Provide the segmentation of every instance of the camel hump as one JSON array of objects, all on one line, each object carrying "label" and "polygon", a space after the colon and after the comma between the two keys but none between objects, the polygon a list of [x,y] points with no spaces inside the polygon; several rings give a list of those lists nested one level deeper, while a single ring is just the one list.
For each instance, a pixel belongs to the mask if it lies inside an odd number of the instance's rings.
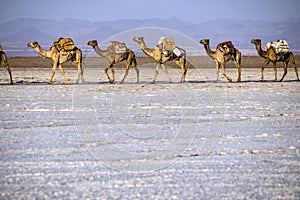
[{"label": "camel hump", "polygon": [[60,38],[54,42],[59,51],[71,51],[75,49],[75,45],[72,39],[70,38]]},{"label": "camel hump", "polygon": [[116,54],[123,53],[124,53],[128,51],[128,47],[127,49],[126,44],[118,41],[110,41],[109,48],[109,50],[113,53],[118,53]]},{"label": "camel hump", "polygon": [[285,53],[289,52],[289,46],[287,41],[285,40],[279,40],[275,41],[272,41],[267,43],[265,47],[265,50],[267,50],[272,47],[274,48],[276,53],[278,54],[279,53]]},{"label": "camel hump", "polygon": [[230,54],[234,54],[235,48],[232,42],[230,41],[227,41],[220,43],[217,45],[217,50],[218,48],[221,52],[225,52],[225,54],[230,53]]}]

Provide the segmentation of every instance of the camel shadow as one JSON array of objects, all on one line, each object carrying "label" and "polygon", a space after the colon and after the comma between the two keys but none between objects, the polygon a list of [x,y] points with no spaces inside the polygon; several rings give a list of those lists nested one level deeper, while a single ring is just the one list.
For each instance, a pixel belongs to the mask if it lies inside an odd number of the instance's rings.
[{"label": "camel shadow", "polygon": [[242,82],[249,83],[253,82],[254,83],[277,83],[292,82],[300,82],[297,80],[285,80],[281,81],[267,80],[262,81],[260,80],[246,80],[244,81],[240,81]]}]

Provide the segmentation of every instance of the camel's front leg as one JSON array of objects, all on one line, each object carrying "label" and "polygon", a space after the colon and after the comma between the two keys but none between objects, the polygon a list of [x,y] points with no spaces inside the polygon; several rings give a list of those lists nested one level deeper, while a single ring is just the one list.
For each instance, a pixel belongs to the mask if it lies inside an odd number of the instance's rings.
[{"label": "camel's front leg", "polygon": [[105,73],[110,83],[114,83],[114,70],[112,69],[112,80],[110,77],[108,73],[108,69],[110,68],[113,68],[113,62],[112,62],[108,64],[104,71],[105,71]]},{"label": "camel's front leg", "polygon": [[214,82],[218,82],[219,80],[219,73],[220,63],[216,60],[214,60],[216,68],[216,81]]},{"label": "camel's front leg", "polygon": [[63,69],[61,64],[59,64],[59,68],[63,76],[64,80],[64,82],[63,80],[64,84],[67,84],[67,81],[64,70]]},{"label": "camel's front leg", "polygon": [[12,74],[11,70],[7,62],[6,65],[7,66],[5,66],[8,72],[10,79],[10,84],[13,85]]},{"label": "camel's front leg", "polygon": [[167,68],[163,65],[165,64],[161,64],[162,68],[166,75],[169,80],[170,84],[171,83],[173,82],[170,75],[167,70]]},{"label": "camel's front leg", "polygon": [[52,74],[50,78],[49,84],[52,84],[54,75],[55,75],[56,68],[58,64],[58,61],[54,61],[54,63],[52,69]]},{"label": "camel's front leg", "polygon": [[264,80],[264,76],[263,71],[264,73],[264,68],[268,65],[270,61],[268,60],[267,59],[263,65],[262,64],[261,71],[261,79],[262,83]]},{"label": "camel's front leg", "polygon": [[221,63],[222,69],[222,74],[225,78],[226,76],[226,79],[230,82],[232,82],[232,79],[228,76],[227,75],[225,71],[225,63]]},{"label": "camel's front leg", "polygon": [[153,81],[150,83],[154,84],[156,80],[157,76],[159,72],[159,69],[160,63],[157,63],[155,72]]}]

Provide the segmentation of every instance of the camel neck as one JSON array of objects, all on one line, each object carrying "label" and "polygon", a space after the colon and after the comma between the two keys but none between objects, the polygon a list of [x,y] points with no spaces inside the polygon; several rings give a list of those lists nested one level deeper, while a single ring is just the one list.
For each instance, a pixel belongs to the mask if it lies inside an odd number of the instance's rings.
[{"label": "camel neck", "polygon": [[108,51],[106,50],[104,50],[100,49],[98,45],[97,45],[93,47],[96,53],[101,56],[106,56]]},{"label": "camel neck", "polygon": [[209,43],[205,45],[204,46],[204,47],[207,53],[211,58],[212,56],[213,55],[217,52],[216,51],[212,51],[210,47]]},{"label": "camel neck", "polygon": [[42,48],[39,44],[38,46],[34,48],[40,55],[47,58],[51,58],[51,55],[50,55],[52,52],[52,48],[53,48],[52,46],[50,50],[46,50],[42,49]]},{"label": "camel neck", "polygon": [[47,51],[43,49],[38,45],[38,46],[34,48],[40,55],[44,57],[49,57],[47,55]]},{"label": "camel neck", "polygon": [[152,50],[148,48],[147,47],[144,41],[143,40],[140,44],[140,46],[143,52],[147,55],[151,57],[153,57],[153,50]]},{"label": "camel neck", "polygon": [[262,44],[256,44],[255,47],[256,45],[256,49],[258,53],[261,57],[266,58],[266,52],[262,50],[261,45]]}]

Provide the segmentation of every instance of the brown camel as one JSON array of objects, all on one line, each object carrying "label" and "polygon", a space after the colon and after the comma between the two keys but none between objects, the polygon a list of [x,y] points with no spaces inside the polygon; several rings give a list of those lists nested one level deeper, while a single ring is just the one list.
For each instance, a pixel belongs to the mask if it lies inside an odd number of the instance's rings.
[{"label": "brown camel", "polygon": [[[118,63],[125,60],[127,61],[125,74],[121,82],[122,84],[128,74],[130,66],[131,66],[136,70],[137,78],[137,84],[139,81],[139,70],[137,67],[137,63],[135,55],[133,51],[128,49],[127,50],[125,53],[115,53],[108,48],[107,50],[102,50],[99,48],[97,40],[92,40],[87,43],[87,45],[92,46],[96,53],[101,56],[106,57],[109,62],[106,68],[105,67],[105,72],[110,83],[114,83],[115,82],[114,73],[115,75],[114,68],[114,64]],[[109,76],[108,71],[109,68],[111,68],[112,78]]]},{"label": "brown camel", "polygon": [[10,80],[10,84],[13,85],[12,74],[11,70],[9,66],[7,57],[4,51],[3,50],[1,43],[0,44],[0,65],[4,66],[7,70],[9,74]]},{"label": "brown camel", "polygon": [[178,56],[173,52],[172,52],[167,56],[164,54],[160,48],[156,47],[152,49],[147,48],[143,39],[143,37],[136,37],[132,39],[139,44],[143,52],[148,56],[153,58],[157,64],[153,81],[150,83],[155,83],[157,76],[159,72],[159,66],[161,66],[169,80],[171,84],[172,80],[164,64],[165,63],[169,61],[175,60],[176,64],[181,67],[182,71],[181,83],[186,81],[185,80],[185,79],[188,68],[186,65],[186,55],[185,50],[182,49],[177,47],[180,51],[182,55]]},{"label": "brown camel", "polygon": [[261,71],[261,81],[264,81],[264,77],[263,72],[265,67],[271,62],[273,63],[274,68],[274,72],[275,76],[274,81],[277,81],[277,70],[276,63],[279,62],[283,62],[284,66],[284,73],[280,81],[284,81],[283,80],[287,73],[287,68],[290,61],[294,66],[294,68],[298,82],[299,80],[298,71],[296,65],[294,56],[292,52],[290,52],[290,51],[283,54],[276,54],[274,47],[271,47],[266,50],[267,51],[262,50],[261,45],[261,40],[259,39],[254,39],[250,42],[254,44],[259,55],[266,60],[262,66]]},{"label": "brown camel", "polygon": [[73,65],[77,66],[78,72],[78,76],[76,81],[76,85],[78,83],[80,78],[81,78],[82,82],[84,82],[83,74],[82,59],[82,53],[80,49],[76,47],[73,51],[69,52],[59,52],[58,50],[54,44],[51,46],[50,50],[46,50],[42,49],[38,43],[39,42],[34,41],[27,44],[27,46],[32,48],[38,52],[42,57],[46,58],[50,58],[54,61],[52,70],[52,74],[49,83],[51,84],[53,81],[54,74],[57,67],[58,66],[64,78],[64,84],[67,84],[67,80],[65,74],[65,73],[62,67],[62,64],[68,61],[72,61]]},{"label": "brown camel", "polygon": [[222,68],[222,72],[223,76],[225,76],[229,82],[232,82],[232,79],[226,74],[225,69],[225,65],[228,61],[232,60],[237,68],[238,72],[238,77],[237,82],[240,82],[241,80],[241,54],[239,50],[235,48],[233,53],[229,52],[230,53],[225,53],[223,52],[218,48],[214,51],[211,50],[209,43],[209,39],[204,39],[199,41],[201,42],[199,43],[203,44],[207,54],[214,60],[216,67],[216,81],[220,80],[219,79],[219,72],[220,64]]}]

